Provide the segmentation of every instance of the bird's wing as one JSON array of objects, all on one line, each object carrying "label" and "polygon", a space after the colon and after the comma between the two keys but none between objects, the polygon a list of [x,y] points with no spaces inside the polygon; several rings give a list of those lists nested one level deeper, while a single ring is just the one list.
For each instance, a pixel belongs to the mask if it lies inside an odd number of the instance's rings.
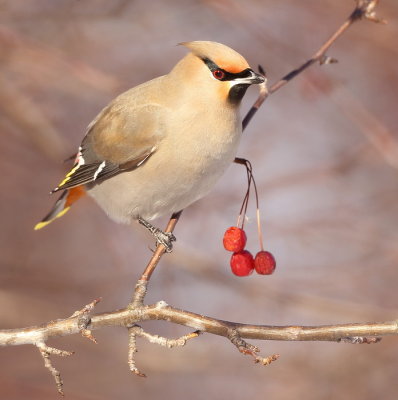
[{"label": "bird's wing", "polygon": [[100,182],[124,171],[130,171],[141,166],[157,149],[164,135],[163,117],[165,112],[165,108],[157,104],[144,104],[138,105],[127,97],[128,91],[103,110],[89,126],[85,137],[82,142],[73,167],[58,186],[52,192],[70,188],[92,182]]}]

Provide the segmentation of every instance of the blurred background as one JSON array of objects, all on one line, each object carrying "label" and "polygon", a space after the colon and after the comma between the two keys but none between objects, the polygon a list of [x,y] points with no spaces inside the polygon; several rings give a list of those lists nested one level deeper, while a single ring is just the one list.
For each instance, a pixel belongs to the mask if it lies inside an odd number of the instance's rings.
[{"label": "blurred background", "polygon": [[[98,296],[104,298],[95,311],[108,311],[125,306],[150,254],[151,238],[139,227],[120,226],[109,220],[89,198],[79,201],[65,217],[36,233],[32,227],[46,214],[56,198],[47,195],[71,165],[61,162],[75,152],[90,121],[111,99],[124,90],[169,71],[186,52],[175,43],[192,40],[212,40],[222,42],[242,53],[253,67],[263,64],[271,84],[306,60],[352,11],[354,1],[282,0],[151,0],[0,0],[0,138],[1,203],[0,250],[0,328],[17,328],[66,317]],[[382,0],[377,14],[390,22],[385,26],[365,21],[354,25],[327,54],[340,60],[338,64],[312,67],[270,98],[259,111],[244,134],[238,155],[251,159],[259,188],[265,246],[278,260],[274,276],[234,277],[229,268],[229,256],[222,246],[224,230],[234,224],[246,189],[245,170],[234,164],[210,195],[185,211],[176,229],[178,241],[173,253],[164,257],[150,284],[147,302],[163,300],[174,306],[221,319],[251,323],[309,325],[390,320],[397,318],[398,246],[398,170],[397,104],[398,100],[398,3],[394,0]],[[132,376],[127,367],[127,331],[111,328],[95,332],[99,345],[94,345],[77,335],[50,341],[49,345],[77,352],[73,357],[53,360],[64,378],[66,395],[71,399],[202,398],[353,399],[396,399],[398,358],[397,337],[386,338],[378,345],[354,345],[330,343],[257,342],[264,356],[279,352],[280,360],[264,368],[242,355],[225,339],[205,334],[181,349],[167,350],[139,340],[138,367],[149,376],[146,380]],[[31,346],[1,348],[0,398],[7,399],[56,399],[56,388],[37,350]],[[187,332],[186,328],[158,322],[143,324],[150,332],[175,337]],[[251,201],[248,212],[248,250],[258,252],[254,205]],[[256,88],[251,88],[241,109],[244,115],[257,96]]]}]

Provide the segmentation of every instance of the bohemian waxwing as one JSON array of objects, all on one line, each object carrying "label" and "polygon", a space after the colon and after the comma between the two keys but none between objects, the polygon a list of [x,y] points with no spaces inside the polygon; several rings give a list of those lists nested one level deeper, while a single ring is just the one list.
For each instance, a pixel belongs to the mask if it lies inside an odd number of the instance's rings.
[{"label": "bohemian waxwing", "polygon": [[162,215],[175,213],[185,208],[208,193],[234,159],[242,132],[239,105],[249,85],[264,82],[264,77],[255,73],[242,56],[230,48],[219,43],[207,41],[193,41],[180,43],[191,51],[169,73],[133,88],[120,95],[104,108],[90,124],[80,147],[73,167],[63,180],[52,192],[64,191],[51,211],[34,229],[40,229],[66,212],[74,202],[87,192],[114,221],[127,224],[137,220],[151,231],[159,243],[163,243],[170,251],[174,237],[153,227],[148,221]]}]

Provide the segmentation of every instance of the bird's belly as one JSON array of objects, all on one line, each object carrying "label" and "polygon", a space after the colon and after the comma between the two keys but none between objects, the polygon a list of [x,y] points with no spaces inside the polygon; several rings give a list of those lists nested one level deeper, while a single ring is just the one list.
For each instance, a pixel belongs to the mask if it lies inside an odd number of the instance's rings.
[{"label": "bird's belly", "polygon": [[90,188],[89,193],[113,220],[123,223],[130,223],[139,216],[148,220],[182,210],[207,194],[232,162],[236,153],[239,137],[239,133],[223,143],[208,143],[204,141],[195,144],[195,149],[185,148],[183,144],[176,146],[174,142],[165,143],[141,166],[135,170],[121,173]]}]

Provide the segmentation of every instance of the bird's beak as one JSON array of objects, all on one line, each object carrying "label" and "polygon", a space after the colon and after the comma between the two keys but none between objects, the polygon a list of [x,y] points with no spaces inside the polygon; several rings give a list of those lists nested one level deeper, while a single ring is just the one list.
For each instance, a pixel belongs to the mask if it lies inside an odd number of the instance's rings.
[{"label": "bird's beak", "polygon": [[234,85],[237,84],[243,84],[247,85],[258,84],[262,83],[265,81],[265,77],[262,75],[256,73],[252,70],[250,69],[247,71],[251,73],[249,74],[251,75],[240,78],[237,78],[233,80]]}]

